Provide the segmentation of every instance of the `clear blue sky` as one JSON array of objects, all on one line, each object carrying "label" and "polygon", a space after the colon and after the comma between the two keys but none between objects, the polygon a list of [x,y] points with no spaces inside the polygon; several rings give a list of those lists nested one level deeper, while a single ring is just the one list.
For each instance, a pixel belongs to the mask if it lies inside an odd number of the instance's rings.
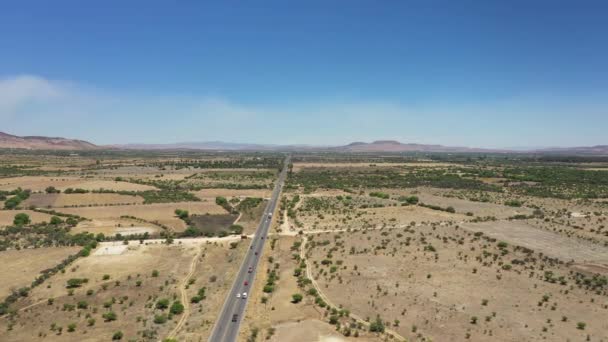
[{"label": "clear blue sky", "polygon": [[0,1],[0,131],[22,135],[56,135],[88,139],[97,143],[164,142],[220,140],[236,142],[338,144],[358,140],[393,139],[409,142],[492,147],[560,146],[608,144],[608,1],[298,1],[91,1]]}]

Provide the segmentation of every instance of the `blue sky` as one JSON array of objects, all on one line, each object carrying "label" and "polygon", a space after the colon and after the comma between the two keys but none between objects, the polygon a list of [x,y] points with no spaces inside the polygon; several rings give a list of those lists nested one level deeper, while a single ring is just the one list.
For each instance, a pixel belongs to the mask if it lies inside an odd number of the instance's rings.
[{"label": "blue sky", "polygon": [[274,143],[340,144],[358,140],[395,139],[405,142],[492,147],[561,146],[608,144],[608,3],[604,1],[284,1],[88,1],[26,1],[0,2],[0,131],[22,135],[54,135],[80,138],[103,144],[136,142],[155,143],[216,140],[239,142]]}]

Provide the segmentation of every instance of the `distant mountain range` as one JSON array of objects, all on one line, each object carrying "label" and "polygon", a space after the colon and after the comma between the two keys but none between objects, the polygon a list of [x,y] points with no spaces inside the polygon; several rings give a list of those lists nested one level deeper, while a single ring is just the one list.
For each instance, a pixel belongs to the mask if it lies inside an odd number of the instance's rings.
[{"label": "distant mountain range", "polygon": [[243,143],[233,143],[217,141],[201,142],[189,142],[166,144],[132,144],[99,146],[86,141],[56,137],[28,136],[20,137],[0,132],[0,148],[51,150],[87,150],[102,149],[135,150],[197,150],[222,151],[312,151],[366,153],[379,152],[434,152],[457,153],[530,153],[608,156],[608,145],[601,145],[588,147],[552,148],[522,150],[457,147],[438,145],[407,143],[403,143],[393,140],[380,140],[369,143],[365,142],[355,142],[341,146],[251,144]]},{"label": "distant mountain range", "polygon": [[86,141],[81,140],[69,139],[58,137],[28,136],[23,136],[21,137],[0,132],[0,148],[11,149],[49,150],[87,150],[98,149],[99,147]]}]

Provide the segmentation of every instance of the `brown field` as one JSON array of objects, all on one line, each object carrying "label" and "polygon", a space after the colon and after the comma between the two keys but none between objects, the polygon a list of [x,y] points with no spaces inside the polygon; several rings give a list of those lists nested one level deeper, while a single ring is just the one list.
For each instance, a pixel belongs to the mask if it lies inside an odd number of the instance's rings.
[{"label": "brown field", "polygon": [[132,234],[141,234],[147,232],[151,235],[162,231],[162,228],[149,222],[142,222],[135,220],[123,218],[124,219],[94,219],[80,222],[78,225],[71,230],[74,234],[85,232],[96,234],[102,233],[106,236],[120,234],[124,236]]},{"label": "brown field", "polygon": [[0,180],[0,190],[13,190],[18,188],[27,189],[34,191],[44,191],[47,187],[52,186],[62,191],[68,188],[79,188],[87,190],[94,190],[103,189],[119,191],[121,190],[128,191],[137,191],[154,190],[155,188],[151,186],[125,182],[118,182],[111,180],[94,180],[76,177],[58,177],[36,176],[25,176],[23,177],[5,178]]},{"label": "brown field", "polygon": [[205,214],[225,214],[226,212],[223,208],[210,201],[206,202],[192,202],[168,203],[141,205],[115,206],[103,207],[63,208],[62,212],[78,215],[90,219],[104,220],[111,219],[116,219],[122,216],[132,216],[149,221],[156,222],[170,227],[176,231],[181,231],[186,228],[186,224],[174,214],[175,209],[180,209],[187,210],[192,214],[204,215]]},{"label": "brown field", "polygon": [[4,251],[0,252],[0,274],[4,275],[0,281],[0,300],[9,295],[12,291],[24,286],[29,286],[32,281],[38,276],[41,271],[52,267],[58,264],[64,259],[70,255],[77,253],[81,249],[78,247],[55,247],[51,248],[42,248]]},{"label": "brown field", "polygon": [[53,207],[57,208],[68,207],[74,207],[114,205],[120,205],[139,204],[143,203],[143,198],[139,196],[122,195],[118,194],[107,193],[65,194],[58,194],[36,193],[30,196],[22,205],[25,207],[33,206],[42,208]]},{"label": "brown field", "polygon": [[47,214],[37,212],[29,210],[0,210],[0,227],[5,226],[12,225],[13,223],[14,216],[20,213],[24,213],[29,215],[30,219],[33,223],[48,222],[52,216]]}]

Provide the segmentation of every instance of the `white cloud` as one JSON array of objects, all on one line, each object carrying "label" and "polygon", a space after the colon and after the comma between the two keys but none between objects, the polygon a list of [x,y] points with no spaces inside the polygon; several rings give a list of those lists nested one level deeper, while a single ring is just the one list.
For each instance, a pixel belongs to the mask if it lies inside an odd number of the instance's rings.
[{"label": "white cloud", "polygon": [[57,81],[50,81],[40,77],[29,75],[22,75],[10,78],[0,79],[0,117],[6,118],[14,115],[15,111],[22,107],[32,103],[58,100],[67,96],[69,92],[67,86],[61,82]]},{"label": "white cloud", "polygon": [[[103,144],[136,142],[163,143],[190,141],[221,140],[239,142],[279,143],[338,144],[358,140],[394,139],[407,142],[493,147],[511,146],[520,141],[520,136],[527,136],[526,145],[577,145],[603,143],[606,120],[604,101],[596,102],[583,98],[563,100],[530,96],[526,98],[487,102],[450,104],[434,103],[409,104],[390,101],[372,101],[366,98],[314,103],[309,100],[278,106],[272,103],[245,104],[218,96],[140,93],[136,90],[119,92],[93,88],[86,85],[28,75],[0,79],[0,131],[23,135],[60,135],[79,138]],[[578,112],[585,113],[580,115],[570,115]]]}]

